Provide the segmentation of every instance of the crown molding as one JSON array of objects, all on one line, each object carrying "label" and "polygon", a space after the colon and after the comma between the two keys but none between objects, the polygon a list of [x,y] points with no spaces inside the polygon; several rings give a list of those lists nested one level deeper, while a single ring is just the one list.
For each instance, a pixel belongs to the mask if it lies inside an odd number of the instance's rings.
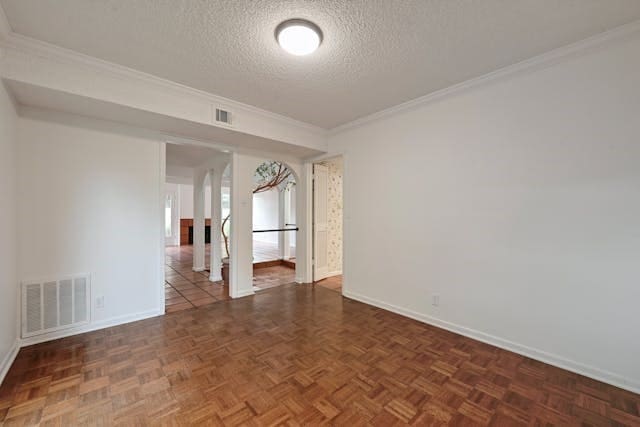
[{"label": "crown molding", "polygon": [[[0,45],[6,49],[13,49],[20,52],[27,53],[56,62],[85,67],[123,79],[135,80],[153,85],[160,89],[176,94],[198,98],[214,105],[222,105],[234,111],[242,111],[254,114],[269,120],[278,122],[286,126],[290,126],[326,138],[327,130],[323,128],[282,115],[247,104],[200,90],[117,64],[103,60],[10,31],[0,40]],[[0,10],[0,35],[2,28],[2,14]]]},{"label": "crown molding", "polygon": [[472,79],[467,80],[462,82],[380,111],[371,114],[328,130],[329,137],[354,129],[375,121],[379,120],[432,103],[468,90],[510,78],[517,74],[521,74],[548,67],[571,57],[597,49],[610,42],[627,38],[640,32],[640,20],[623,25],[569,45],[564,46]]},{"label": "crown molding", "polygon": [[13,33],[12,29],[5,12],[4,9],[0,3],[0,35],[3,39],[7,37]]},{"label": "crown molding", "polygon": [[83,66],[97,70],[122,78],[127,78],[154,85],[163,90],[178,94],[196,97],[214,105],[222,105],[236,111],[243,111],[299,129],[324,138],[336,135],[351,129],[435,102],[471,89],[510,78],[516,75],[547,67],[576,55],[582,54],[598,48],[612,41],[623,39],[640,32],[640,20],[609,30],[569,45],[564,46],[491,72],[436,91],[414,99],[368,115],[330,129],[326,129],[266,110],[184,85],[146,73],[51,44],[13,32],[0,4],[0,46],[6,49],[15,49],[22,52],[27,52],[54,61]]}]

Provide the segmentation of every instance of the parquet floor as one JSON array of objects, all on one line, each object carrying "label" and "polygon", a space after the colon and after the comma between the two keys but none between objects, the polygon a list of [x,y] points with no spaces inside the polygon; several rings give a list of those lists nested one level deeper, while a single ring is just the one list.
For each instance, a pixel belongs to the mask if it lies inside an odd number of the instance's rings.
[{"label": "parquet floor", "polygon": [[245,298],[209,305],[33,346],[21,350],[0,391],[0,422],[7,426],[28,424],[57,425],[263,425],[379,425],[540,426],[545,425],[640,426],[640,396],[518,355],[345,298],[337,292],[315,285],[284,285]]},{"label": "parquet floor", "polygon": [[[279,251],[277,243],[266,242],[261,240],[256,239],[254,235],[253,244],[253,259],[254,263],[281,259],[280,258]],[[295,260],[295,246],[290,248],[290,259]]]},{"label": "parquet floor", "polygon": [[261,268],[254,268],[253,275],[253,285],[256,290],[263,290],[286,284],[294,283],[295,279],[295,269],[280,265],[276,266]]},{"label": "parquet floor", "polygon": [[316,285],[339,292],[342,292],[342,275],[335,275],[337,276],[332,276],[314,283],[317,284]]}]

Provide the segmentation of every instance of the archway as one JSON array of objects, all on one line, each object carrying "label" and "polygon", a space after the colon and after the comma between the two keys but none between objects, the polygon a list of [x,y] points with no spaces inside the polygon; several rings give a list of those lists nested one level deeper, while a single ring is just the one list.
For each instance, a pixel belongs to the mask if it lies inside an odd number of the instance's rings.
[{"label": "archway", "polygon": [[296,220],[296,186],[298,182],[295,172],[284,162],[273,160],[268,160],[261,163],[256,167],[253,178],[252,211],[252,244],[253,280],[254,292],[285,284],[294,282],[296,263],[295,257],[296,247],[296,235],[298,231]]}]

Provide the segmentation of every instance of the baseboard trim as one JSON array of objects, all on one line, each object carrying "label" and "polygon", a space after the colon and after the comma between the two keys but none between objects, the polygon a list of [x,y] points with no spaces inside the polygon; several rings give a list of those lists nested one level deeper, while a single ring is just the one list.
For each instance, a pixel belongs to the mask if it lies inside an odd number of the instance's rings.
[{"label": "baseboard trim", "polygon": [[622,376],[591,366],[521,344],[500,338],[477,330],[462,326],[391,304],[357,293],[343,290],[343,296],[370,305],[434,326],[510,351],[566,370],[621,388],[636,393],[640,393],[640,382],[628,379]]},{"label": "baseboard trim", "polygon": [[337,271],[329,272],[327,276],[327,277],[331,277],[339,275],[343,274],[342,273],[342,271],[340,270]]},{"label": "baseboard trim", "polygon": [[164,314],[164,310],[152,310],[144,312],[128,315],[120,316],[91,323],[80,327],[57,331],[47,334],[20,339],[15,341],[11,350],[5,357],[0,364],[0,386],[13,363],[20,349],[20,348],[32,345],[54,340],[93,331],[146,319]]},{"label": "baseboard trim", "polygon": [[231,297],[234,299],[241,298],[247,296],[254,295],[255,293],[253,290],[253,289],[250,290],[240,291],[234,296]]},{"label": "baseboard trim", "polygon": [[18,340],[16,340],[13,344],[9,351],[5,356],[0,364],[0,385],[2,384],[19,351],[20,347]]},{"label": "baseboard trim", "polygon": [[164,314],[164,311],[156,310],[151,310],[149,311],[115,317],[94,322],[81,327],[68,329],[22,339],[19,342],[20,347],[24,347],[40,343],[98,330],[120,325],[146,319]]}]

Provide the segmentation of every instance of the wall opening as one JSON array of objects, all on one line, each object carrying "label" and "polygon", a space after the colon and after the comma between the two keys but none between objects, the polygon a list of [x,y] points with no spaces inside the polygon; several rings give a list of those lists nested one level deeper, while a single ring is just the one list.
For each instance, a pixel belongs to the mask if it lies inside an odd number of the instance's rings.
[{"label": "wall opening", "polygon": [[256,168],[253,178],[252,223],[252,236],[253,278],[254,292],[285,284],[295,282],[296,254],[296,235],[298,231],[296,216],[296,189],[297,179],[292,169],[282,162],[270,160],[262,163]]},{"label": "wall opening", "polygon": [[341,292],[342,288],[343,253],[343,157],[337,157],[314,164],[313,207],[313,280],[317,285]]}]

